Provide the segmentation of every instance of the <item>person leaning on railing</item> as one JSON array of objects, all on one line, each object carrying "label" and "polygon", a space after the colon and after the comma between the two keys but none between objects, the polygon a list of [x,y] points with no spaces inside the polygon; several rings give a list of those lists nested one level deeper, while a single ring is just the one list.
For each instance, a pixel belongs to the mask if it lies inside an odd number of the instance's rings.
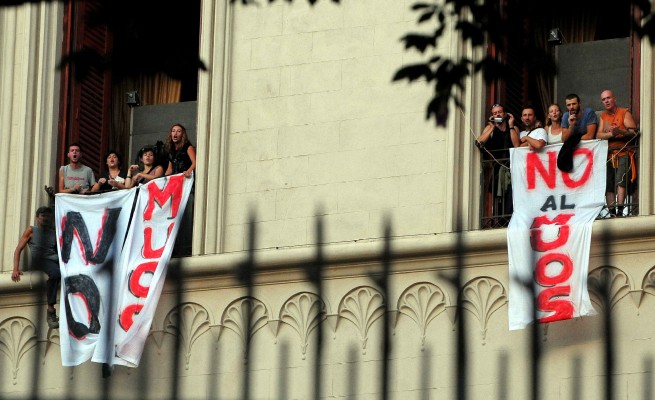
[{"label": "person leaning on railing", "polygon": [[[194,173],[196,165],[196,150],[189,140],[184,126],[178,123],[172,125],[166,140],[166,148],[169,154],[169,162],[165,175],[183,173],[185,177],[190,178]],[[195,183],[190,192],[178,235],[173,252],[174,256],[190,255],[191,251],[191,242],[193,230],[194,191]]]},{"label": "person leaning on railing", "polygon": [[600,114],[599,128],[596,137],[600,139],[608,140],[608,158],[606,188],[606,201],[611,216],[623,216],[626,194],[626,185],[636,184],[637,172],[634,148],[630,145],[637,133],[636,124],[631,112],[627,108],[617,107],[616,99],[611,90],[604,90],[601,94],[600,99],[604,109]]}]

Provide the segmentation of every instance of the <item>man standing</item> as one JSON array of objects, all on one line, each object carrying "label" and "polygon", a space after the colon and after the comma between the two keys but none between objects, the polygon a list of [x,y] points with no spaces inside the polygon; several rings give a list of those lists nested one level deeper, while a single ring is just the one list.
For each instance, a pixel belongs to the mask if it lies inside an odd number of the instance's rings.
[{"label": "man standing", "polygon": [[509,148],[513,147],[511,136],[511,132],[518,131],[514,116],[510,113],[505,112],[504,107],[497,103],[491,106],[491,115],[482,132],[475,142],[476,146],[481,149],[483,160],[484,183],[484,217],[495,217],[487,219],[491,227],[506,226],[512,211],[512,204],[510,180],[508,176],[509,158]]},{"label": "man standing", "polygon": [[608,158],[606,188],[606,203],[612,216],[623,216],[626,193],[626,183],[635,183],[637,174],[634,148],[628,148],[630,140],[635,134],[636,124],[630,111],[626,108],[618,107],[616,103],[616,98],[611,90],[604,90],[600,97],[604,110],[600,115],[599,127],[597,135],[598,139],[608,140]]},{"label": "man standing", "polygon": [[59,327],[56,311],[54,306],[57,300],[57,292],[60,285],[61,276],[56,243],[56,234],[52,224],[52,210],[46,206],[38,208],[35,215],[35,225],[27,227],[23,233],[15,250],[12,278],[13,282],[19,282],[22,274],[19,270],[19,264],[20,256],[24,248],[29,245],[32,261],[34,268],[45,272],[48,277],[46,283],[47,305],[47,322],[49,327],[55,329]]},{"label": "man standing", "polygon": [[[576,137],[577,141],[582,140],[590,140],[595,138],[598,122],[596,114],[591,108],[587,107],[581,112],[582,108],[578,94],[568,94],[565,99],[567,111],[562,118],[562,140],[565,141],[571,137]],[[577,139],[578,135],[581,139]]]},{"label": "man standing", "polygon": [[515,147],[522,147],[529,146],[530,150],[537,151],[543,148],[547,143],[547,132],[542,128],[536,126],[536,117],[534,108],[531,106],[527,106],[522,109],[521,120],[524,126],[524,130],[517,135],[516,132],[512,132],[512,138]]},{"label": "man standing", "polygon": [[77,193],[84,194],[96,183],[93,171],[88,167],[81,163],[82,154],[80,145],[78,143],[74,143],[69,146],[67,155],[69,160],[69,164],[61,167],[59,171],[59,193]]}]

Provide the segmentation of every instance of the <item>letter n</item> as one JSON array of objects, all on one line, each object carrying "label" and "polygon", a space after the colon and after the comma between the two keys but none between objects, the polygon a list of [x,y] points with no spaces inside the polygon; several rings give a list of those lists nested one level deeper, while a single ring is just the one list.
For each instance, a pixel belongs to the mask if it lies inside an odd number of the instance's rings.
[{"label": "letter n", "polygon": [[538,153],[532,152],[528,152],[526,160],[528,189],[535,189],[536,185],[536,171],[539,172],[547,186],[552,189],[555,188],[556,182],[556,165],[557,161],[555,152],[549,151],[547,154],[549,159],[548,164],[548,171],[542,163]]},{"label": "letter n", "polygon": [[116,232],[117,221],[122,208],[106,208],[104,213],[101,227],[98,233],[95,250],[93,248],[87,227],[82,216],[79,212],[70,211],[66,215],[63,228],[63,233],[61,251],[61,258],[64,263],[68,263],[72,247],[73,237],[76,237],[80,246],[82,255],[85,263],[91,262],[97,264],[104,262]]}]

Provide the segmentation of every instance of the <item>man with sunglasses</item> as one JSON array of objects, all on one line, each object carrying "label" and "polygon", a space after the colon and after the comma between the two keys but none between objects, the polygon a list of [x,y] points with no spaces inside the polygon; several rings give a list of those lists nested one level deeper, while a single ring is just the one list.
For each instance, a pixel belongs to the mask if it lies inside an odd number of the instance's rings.
[{"label": "man with sunglasses", "polygon": [[511,187],[508,174],[509,158],[509,148],[514,147],[512,143],[512,132],[519,133],[514,116],[510,113],[505,112],[503,105],[496,103],[491,106],[491,115],[482,132],[475,142],[476,146],[482,150],[484,177],[484,193],[486,197],[484,214],[488,216],[506,216],[493,220],[493,227],[506,226],[512,211]]}]

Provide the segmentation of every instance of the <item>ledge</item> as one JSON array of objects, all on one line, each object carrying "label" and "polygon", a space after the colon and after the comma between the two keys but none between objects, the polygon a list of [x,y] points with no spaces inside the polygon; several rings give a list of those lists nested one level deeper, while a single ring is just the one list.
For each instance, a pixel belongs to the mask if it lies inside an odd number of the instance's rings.
[{"label": "ledge", "polygon": [[[418,236],[396,237],[391,240],[394,273],[408,272],[429,269],[450,269],[459,263],[464,267],[507,264],[507,250],[506,229],[466,231],[460,234],[446,233]],[[595,221],[593,225],[592,242],[590,257],[606,256],[609,249],[615,254],[655,251],[655,216],[621,218]],[[357,276],[377,270],[384,245],[384,239],[375,240],[327,244],[322,247],[323,258],[326,268],[326,277]],[[317,246],[256,250],[254,254],[257,274],[265,274],[277,281],[287,281],[293,278],[287,274],[292,270],[297,270],[312,264],[316,258]],[[239,252],[214,255],[208,255],[174,259],[170,266],[181,268],[192,278],[235,275],[235,267],[245,262],[248,256],[247,252]],[[465,249],[463,259],[457,260],[458,249]],[[426,260],[430,261],[429,266],[424,265]],[[273,278],[276,273],[280,275],[277,279]]]},{"label": "ledge", "polygon": [[[450,270],[461,264],[464,268],[507,265],[506,229],[466,231],[460,234],[446,233],[416,236],[395,237],[390,241],[393,261],[391,272],[395,274],[423,271]],[[591,258],[636,253],[655,252],[655,216],[596,220],[593,226]],[[207,290],[219,287],[243,286],[236,278],[236,270],[247,261],[248,251],[178,258],[171,260],[169,272],[180,268],[188,278],[185,284],[185,290]],[[380,270],[380,261],[384,246],[384,239],[371,240],[343,243],[333,243],[322,245],[322,253],[325,266],[324,275],[326,279],[353,277],[367,275]],[[285,282],[306,281],[306,267],[312,265],[316,259],[317,246],[304,246],[275,249],[264,249],[253,252],[257,284],[272,284]],[[43,284],[45,275],[38,272],[25,272],[19,284],[11,282],[9,272],[0,277],[0,295],[29,293]],[[461,259],[457,257],[458,249],[465,250]],[[170,278],[166,290],[173,290]]]}]

